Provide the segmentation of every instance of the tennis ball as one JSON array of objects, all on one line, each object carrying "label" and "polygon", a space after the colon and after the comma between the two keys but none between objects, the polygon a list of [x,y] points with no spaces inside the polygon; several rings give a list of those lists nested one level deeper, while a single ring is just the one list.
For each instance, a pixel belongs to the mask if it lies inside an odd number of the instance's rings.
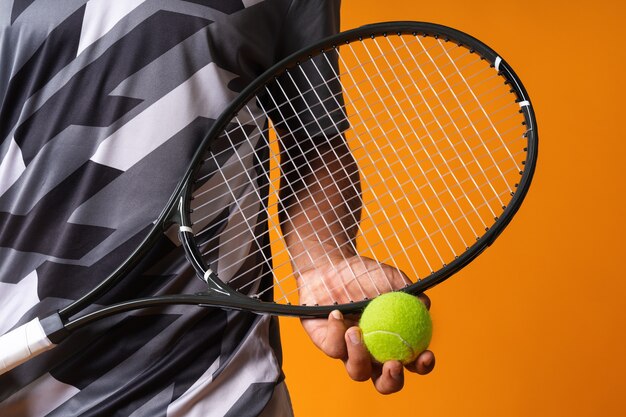
[{"label": "tennis ball", "polygon": [[382,363],[391,360],[398,360],[405,364],[413,362],[421,352],[427,349],[432,335],[432,322],[426,306],[416,297],[403,292],[391,292],[377,297],[368,304],[361,317],[359,325],[362,331],[365,345],[375,360]]}]

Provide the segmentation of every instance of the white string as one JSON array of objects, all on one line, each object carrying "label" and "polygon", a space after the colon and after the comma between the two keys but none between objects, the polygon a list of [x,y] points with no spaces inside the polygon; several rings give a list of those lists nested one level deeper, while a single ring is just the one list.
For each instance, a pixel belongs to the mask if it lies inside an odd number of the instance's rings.
[{"label": "white string", "polygon": [[[431,91],[433,91],[435,97],[450,120],[450,124],[455,127],[457,133],[462,137],[464,137],[457,125],[455,120],[444,104],[439,95],[433,87],[430,79],[425,76],[422,70],[417,62],[415,62],[426,83],[430,86]],[[430,106],[421,92],[420,93],[423,101],[427,106],[437,125],[443,134],[445,139],[450,143],[450,138],[446,129],[444,129],[434,111]],[[451,145],[451,148],[462,163],[475,186],[477,186],[471,174],[467,168],[467,162],[461,159],[456,148]],[[451,88],[439,68],[435,65],[436,71],[441,77],[443,81],[448,87],[449,92]],[[442,158],[443,163],[448,170],[450,170],[449,162],[444,158]],[[471,200],[464,194],[469,204],[474,208],[476,203]],[[473,233],[478,236],[478,234],[472,224],[467,220]],[[479,188],[479,190],[483,201],[487,199]],[[423,44],[418,36],[417,39],[423,49],[424,48]],[[453,175],[454,182],[458,182],[457,177]],[[486,227],[486,223],[483,221],[483,227]],[[474,159],[475,155],[471,155]],[[484,171],[481,167],[481,171],[484,172]],[[413,55],[410,56],[414,59]]]},{"label": "white string", "polygon": [[[370,165],[362,165],[362,168],[368,169],[371,166],[375,166],[377,165],[377,161],[371,161],[374,163]],[[424,176],[429,176],[427,175],[435,169],[435,168],[430,169],[432,170],[426,171],[424,172]],[[445,190],[435,195],[439,196],[446,192],[448,190]],[[432,187],[430,183],[428,183],[423,186],[419,188],[422,188],[426,186]],[[397,148],[396,151],[399,152],[405,148]],[[416,206],[420,206],[423,202],[419,202]],[[469,152],[467,151],[461,153],[458,155],[464,155],[462,154]],[[372,184],[373,187],[375,187],[379,184]],[[241,207],[242,210],[244,210],[248,207]],[[457,169],[452,171],[458,171],[459,169],[458,167]],[[238,237],[239,236],[234,236],[233,239]],[[205,205],[210,203],[208,201]],[[429,200],[423,200],[427,202]],[[482,145],[478,145],[476,146],[480,146]],[[380,194],[379,197],[381,197]],[[419,161],[418,164],[420,163]],[[402,184],[405,185],[407,184]],[[483,185],[482,183],[481,186]]]},{"label": "white string", "polygon": [[[427,237],[424,237],[419,240],[411,243],[407,245],[406,249],[408,250],[419,247],[419,244],[427,239]],[[444,229],[451,226],[455,223],[461,220],[463,216],[460,216],[443,225]],[[484,202],[479,205],[477,209],[488,205],[492,201],[494,201],[500,197],[500,196],[495,196],[490,198],[490,200]],[[391,262],[393,259],[392,255],[387,257],[382,257],[378,260],[384,263]],[[284,295],[283,299],[288,299],[288,296],[297,292],[297,289],[290,293]],[[509,172],[514,172],[514,168],[510,168],[508,171],[504,171],[505,174]],[[501,196],[502,196],[506,195],[507,191],[502,191]],[[263,294],[270,289],[266,289],[259,294]],[[283,282],[287,280],[291,277],[283,278]],[[410,227],[414,226],[416,222],[408,226]],[[403,229],[399,229],[399,233],[405,230]],[[401,216],[401,213],[398,213],[397,216]],[[379,242],[375,245],[379,245],[382,243]],[[335,289],[331,287],[330,290]],[[432,270],[431,273],[435,273]]]},{"label": "white string", "polygon": [[[440,148],[440,151],[430,155],[428,160],[437,156],[443,156],[443,152],[454,148],[461,143],[460,141],[453,143],[450,147],[444,148]],[[214,197],[214,190],[219,188],[219,183],[216,187],[208,188],[201,192],[194,195],[198,197],[203,194],[210,193]],[[375,119],[384,113],[386,111],[381,111],[365,119],[364,122],[370,121]],[[384,137],[384,135],[380,135],[378,136],[372,137],[371,141],[364,142],[364,146]],[[494,114],[505,109],[510,106],[516,106],[516,103],[512,102],[505,106],[491,113]],[[416,115],[408,120],[409,123],[419,121],[419,115]],[[501,120],[501,122],[506,121],[516,115],[511,112],[507,117]],[[363,125],[363,123],[352,124],[353,130]],[[446,140],[444,139],[432,142],[437,145]],[[427,160],[420,160],[415,162],[417,165],[421,164]],[[353,117],[362,117],[355,115],[351,115],[347,118],[340,121],[343,121]],[[407,123],[402,123],[397,126],[403,127],[407,125]],[[482,133],[490,128],[485,128],[478,133]],[[463,151],[458,155],[463,155],[467,153],[467,151]],[[407,99],[399,102],[402,104],[409,100]],[[227,193],[218,197],[222,197],[231,194]],[[254,135],[249,138],[252,139],[257,139]],[[469,150],[477,150],[477,148],[469,148]],[[216,156],[227,151],[223,151],[215,155]],[[202,180],[206,179],[206,176],[199,179]],[[208,200],[206,204],[210,204],[211,200]],[[445,128],[450,125],[450,124],[442,126]],[[455,160],[453,159],[448,159],[448,162]],[[242,177],[247,174],[241,173]],[[479,111],[476,108],[473,112]],[[397,152],[402,149],[396,149]],[[434,122],[430,122],[429,124],[436,123]],[[326,154],[322,154],[322,156],[326,156]],[[233,130],[229,132],[235,132]]]},{"label": "white string", "polygon": [[[465,65],[458,64],[441,42],[432,40],[433,45],[426,45],[417,37],[408,42],[401,36],[401,44],[394,46],[389,39],[383,45],[373,40],[376,49],[371,50],[362,42],[367,58],[362,61],[351,44],[346,47],[358,64],[349,68],[342,56],[338,59],[345,69],[337,74],[326,52],[321,55],[332,73],[328,78],[315,61],[306,61],[322,81],[313,83],[301,65],[295,69],[303,76],[305,85],[300,84],[288,72],[286,76],[294,90],[295,95],[288,95],[281,79],[274,80],[274,86],[286,99],[278,102],[266,85],[263,93],[272,106],[268,109],[259,101],[262,117],[256,115],[246,106],[250,118],[245,121],[256,126],[248,135],[243,123],[236,117],[223,135],[234,145],[230,135],[239,130],[254,152],[253,142],[267,134],[264,120],[273,113],[281,118],[276,121],[294,136],[303,136],[313,143],[321,138],[311,136],[310,131],[324,131],[321,121],[315,118],[306,124],[303,119],[307,112],[323,111],[324,125],[338,133],[345,120],[353,121],[348,139],[353,153],[357,152],[363,159],[355,161],[361,172],[361,182],[367,195],[380,188],[376,201],[363,202],[364,215],[359,226],[360,243],[368,248],[356,248],[350,238],[351,252],[366,250],[379,255],[378,260],[393,265],[401,262],[414,279],[440,268],[434,267],[428,251],[421,246],[426,242],[441,265],[448,263],[460,253],[447,235],[449,231],[464,243],[463,250],[472,244],[467,234],[459,229],[460,221],[468,226],[475,238],[480,236],[475,227],[476,221],[486,228],[493,222],[481,213],[484,208],[488,209],[494,218],[498,216],[491,205],[495,201],[505,206],[504,196],[511,192],[511,174],[520,171],[514,157],[521,153],[510,147],[525,140],[516,135],[508,140],[508,135],[521,128],[515,126],[517,114],[504,113],[514,100],[513,96],[505,106],[491,107],[499,104],[500,95],[480,103],[479,97],[489,97],[499,88],[487,78],[480,78],[488,63],[467,76],[461,75],[462,82],[450,82],[435,62],[444,55],[449,61],[442,65],[456,73],[463,69],[478,66],[479,58]],[[269,195],[277,195],[278,191],[269,174],[276,168],[282,176],[294,174],[284,172],[278,156],[271,150],[267,160],[255,162],[251,168],[245,168],[250,155],[240,154],[235,148],[232,161],[241,164],[241,179],[234,182],[237,188],[233,189],[220,169],[220,173],[232,198],[232,210],[239,210],[247,231],[228,236],[231,241],[254,235],[260,216],[245,216],[247,207],[240,206],[250,194],[266,212],[277,211],[276,203],[269,205],[269,197],[260,194],[258,186],[246,187],[246,183],[259,183],[258,175],[266,178]],[[194,197],[199,200],[193,208],[200,217],[194,219],[194,226],[213,218],[215,214],[200,212],[211,208],[211,202],[226,197],[213,195],[217,186],[203,188]],[[261,289],[256,295],[261,295],[274,287],[279,292],[276,299],[289,304],[299,289],[292,286],[282,287],[296,271],[291,271],[288,276],[275,276],[273,287]],[[400,189],[415,194],[408,211],[382,206],[385,197],[393,197]],[[307,221],[323,221],[325,227],[344,226],[344,234],[349,232],[338,217],[329,224],[316,201],[318,214],[313,218],[303,211]],[[381,177],[380,172],[410,172],[414,169],[420,174],[420,183],[409,176],[408,181]],[[346,281],[339,281],[329,286],[325,279],[321,282],[330,297],[339,290],[351,300]],[[346,108],[354,107],[354,112],[343,112],[338,93],[330,85],[340,81],[346,101]],[[332,147],[324,154],[314,147],[315,159],[340,158]],[[486,173],[494,168],[507,188],[499,191],[500,185],[492,182]],[[477,112],[488,119],[488,128],[478,128],[471,120]],[[480,141],[478,145],[464,141],[463,130],[469,127]],[[285,238],[271,213],[266,220],[279,239]],[[466,110],[460,97],[468,94],[480,107]],[[449,108],[436,94],[451,93],[457,105]],[[410,240],[384,235],[381,229],[393,225],[397,237],[404,232]],[[435,66],[435,71],[424,71],[416,56],[423,56]],[[272,261],[264,256],[265,244],[255,241],[253,245],[269,266]],[[452,258],[443,254],[434,236],[441,236],[442,242],[452,252]],[[505,167],[503,159],[494,157],[502,150],[513,160],[513,166]],[[423,206],[435,227],[426,226],[418,210]],[[327,167],[328,175],[349,175],[350,166],[339,166],[340,172],[333,172]],[[425,120],[417,109],[425,105],[433,120]],[[477,167],[485,181],[478,181],[469,169],[472,165]],[[461,126],[453,114],[459,110],[469,124]],[[413,78],[418,73],[428,86],[420,89]],[[369,68],[374,68],[376,80],[357,77],[366,74]],[[453,140],[445,131],[451,126],[461,139]],[[415,67],[409,68],[398,52],[409,56]],[[438,101],[432,107],[426,97],[426,92],[431,92]],[[439,121],[435,115],[441,108],[447,116],[447,120]],[[338,197],[322,188],[321,193],[326,200]],[[295,140],[293,148],[284,151],[305,153]],[[332,235],[324,243],[339,246],[339,241]],[[399,252],[392,250],[389,239],[399,242]],[[307,239],[315,236],[301,236],[295,228],[291,228],[297,239]],[[223,152],[234,152],[231,147],[213,155],[217,162]],[[388,100],[399,113],[394,115],[385,104]],[[406,151],[405,157],[385,157],[386,153],[398,154]],[[494,193],[488,199],[482,191],[485,186]],[[373,170],[369,167],[380,167],[374,176],[362,174]],[[307,105],[301,111],[296,107],[295,99]],[[231,254],[219,252],[216,263]],[[356,214],[347,209],[352,222],[357,222]],[[412,53],[411,45],[421,45],[421,50]],[[416,129],[415,121],[427,136],[422,136]],[[418,94],[410,94],[408,84],[415,88]],[[290,255],[289,248],[283,244],[281,250]],[[383,83],[384,89],[378,89],[374,81]],[[466,86],[460,93],[453,90],[461,85]],[[438,54],[432,54],[438,46],[444,51]],[[466,209],[460,204],[461,200],[470,203]],[[403,138],[400,146],[395,145],[398,136]],[[451,196],[451,201],[443,202],[442,196]],[[356,197],[353,189],[351,198],[360,201],[361,196]],[[429,77],[436,74],[440,77],[431,82]],[[410,252],[415,250],[419,253],[419,260]],[[403,132],[407,127],[410,134],[404,138]],[[444,156],[450,151],[454,154],[451,159]],[[216,174],[210,172],[201,182]],[[446,177],[453,178],[451,186],[446,181]],[[277,271],[286,265],[273,265]],[[496,120],[493,116],[500,113],[504,116]],[[316,262],[309,257],[308,263],[313,266]],[[239,271],[241,277],[251,271]],[[438,93],[435,88],[442,85],[443,89]],[[287,206],[282,209],[288,211],[295,206]],[[222,271],[235,266],[224,265]],[[241,287],[249,287],[252,283],[246,282]],[[369,109],[359,107],[371,103]],[[445,172],[439,170],[440,165],[446,167]],[[328,177],[319,177],[320,184]],[[374,279],[369,275],[369,280],[376,286]],[[302,204],[292,199],[292,205]],[[453,206],[458,213],[448,211]],[[472,201],[479,194],[479,202]],[[354,203],[346,200],[346,207]],[[366,230],[361,226],[371,223]],[[494,138],[487,130],[495,132]],[[393,56],[398,62],[390,62]],[[485,159],[491,162],[483,166]],[[429,195],[421,193],[429,189]],[[363,297],[366,292],[360,287]]]},{"label": "white string", "polygon": [[[495,127],[488,112],[484,108],[481,103],[476,97],[472,89],[466,81],[462,71],[459,70],[455,63],[453,59],[448,55],[450,62],[454,67],[457,73],[461,78],[469,89],[465,90],[470,92],[487,120],[490,124],[498,136],[502,140],[498,131]],[[465,113],[469,121],[469,118],[465,111],[464,106],[460,109]],[[509,153],[514,163],[515,161],[509,151]],[[495,165],[498,170],[499,170],[499,166]],[[506,180],[501,172],[501,176]],[[471,126],[475,129],[473,125]]]},{"label": "white string", "polygon": [[[304,124],[296,129],[292,130],[292,133],[296,133],[305,128],[316,122],[314,120],[305,124]],[[415,94],[399,101],[400,105],[411,101],[411,99],[415,98]],[[301,111],[296,115],[288,117],[284,120],[292,120],[297,117],[297,115],[302,114],[310,110],[305,109]],[[336,93],[332,96],[322,101],[325,102],[328,100],[337,99],[335,98],[343,93]],[[222,154],[229,151],[229,148],[224,150],[213,155],[213,156],[217,158]],[[223,134],[231,133],[240,128],[236,127],[229,131],[227,129]],[[345,117],[345,118],[338,120],[338,122],[348,121],[350,117]],[[399,84],[403,79],[397,79],[392,81]],[[364,123],[358,123],[360,124],[353,125],[353,129],[362,125]],[[482,68],[482,70],[473,75],[477,75],[487,70]],[[366,122],[371,120],[375,117],[373,116],[365,119]],[[425,126],[428,126],[436,122],[435,120],[426,124]],[[254,118],[253,116],[253,121],[257,124],[259,118]],[[343,74],[338,74],[335,79],[338,80]],[[451,121],[445,125],[443,125],[444,128],[451,125]],[[433,110],[437,109],[439,106],[438,104],[432,107]],[[371,92],[364,95],[366,97],[375,93]],[[450,110],[453,112],[461,107],[457,107]],[[471,114],[479,110],[477,109],[468,112]],[[426,88],[420,91],[425,92],[431,88]],[[389,96],[384,96],[383,101],[391,97]],[[493,91],[489,90],[484,93],[484,95]],[[374,116],[378,116],[384,112],[382,111]],[[366,83],[368,81],[363,81],[358,84]],[[253,135],[249,139],[256,139]],[[343,91],[349,91],[351,88],[348,88]],[[462,91],[459,95],[460,96],[464,94]],[[203,178],[198,178],[199,181],[203,180]],[[447,89],[440,91],[443,92],[447,91]],[[438,84],[441,82],[433,84],[433,86]],[[263,119],[267,118],[264,114]],[[320,83],[316,88],[322,85]],[[469,80],[473,77],[468,77]],[[456,86],[453,83],[452,87]],[[412,73],[417,70],[409,72]],[[307,91],[311,93],[311,90]],[[352,88],[355,88],[353,85]],[[291,99],[290,101],[295,99]],[[259,131],[259,135],[261,134]],[[414,121],[415,119],[411,120]]]},{"label": "white string", "polygon": [[[363,80],[354,85],[344,88],[343,92],[337,92],[333,94],[334,95],[322,101],[324,102],[333,99],[342,94],[348,92],[360,84],[368,83],[368,80]],[[364,66],[366,64],[361,64],[337,75],[336,80],[340,79],[342,75],[354,72],[355,70]],[[480,75],[481,73],[489,71],[490,67],[485,67],[466,79],[469,80],[476,76]],[[312,121],[293,130],[293,134],[316,122]],[[480,62],[476,60],[459,69],[464,70]],[[292,116],[287,117],[284,121],[290,121],[297,117],[297,113]],[[291,98],[286,100],[285,99],[283,106],[296,99],[297,98]],[[403,81],[403,78],[391,80],[394,82],[399,83]],[[298,113],[299,115],[310,110],[305,108]],[[444,81],[439,81],[433,84],[433,87],[442,83]],[[409,72],[408,76],[414,73],[418,69],[416,69]],[[425,75],[428,77],[434,74],[435,70],[432,72]],[[428,87],[422,90],[423,93],[431,89]],[[459,83],[451,84],[451,88],[457,86]],[[388,70],[383,71],[383,73],[391,72],[392,68]],[[447,88],[440,91],[441,93],[447,92]],[[323,84],[315,85],[315,88],[319,88]],[[432,109],[437,109],[440,105],[435,105]],[[308,90],[303,93],[306,94],[313,90]],[[369,95],[374,93],[369,93],[364,96],[366,97]],[[224,133],[230,133],[227,129]],[[442,67],[445,67],[451,64],[447,64]],[[415,43],[413,42],[409,42],[408,44]],[[494,78],[498,75],[494,74]],[[267,116],[263,115],[263,119]],[[214,155],[219,157],[219,154]],[[233,131],[237,129],[236,126]],[[414,99],[414,96],[410,97]],[[254,120],[258,122],[258,119]],[[476,84],[477,86],[481,84]],[[459,96],[463,94],[462,92]],[[440,57],[438,56],[434,58]]]},{"label": "white string", "polygon": [[[424,254],[420,246],[419,250],[424,260],[430,268],[430,263],[428,259]],[[381,129],[383,133],[382,134],[389,144],[389,140],[388,133],[383,129]],[[357,91],[360,98],[364,100],[364,96],[360,88],[357,87],[356,91]],[[395,119],[388,111],[387,107],[383,107],[385,112],[389,115],[391,120]],[[420,220],[419,223],[423,231],[428,235],[428,232]],[[381,99],[380,95],[377,93],[375,87],[373,90],[377,96],[380,101]],[[399,132],[401,131],[394,121],[394,128]],[[362,114],[356,110],[355,114],[360,118]],[[351,45],[347,45],[350,47],[352,54],[356,57],[352,48]],[[347,73],[353,81],[354,83],[354,78],[352,77],[352,73]],[[339,60],[345,64],[341,56],[339,56]],[[415,271],[414,273],[416,278],[420,277]],[[371,109],[367,107],[367,111],[371,113]],[[386,247],[388,254],[392,252]],[[371,159],[369,154],[365,153],[366,156]],[[381,236],[383,242],[386,240]],[[361,118],[361,122],[365,125],[365,124]],[[376,141],[372,141],[372,143],[376,144]],[[370,130],[366,131],[369,135]],[[384,213],[384,210],[379,210]],[[380,147],[376,147],[380,150]],[[420,192],[420,197],[422,197],[421,194]],[[380,71],[379,69],[376,70]],[[385,158],[380,158],[383,159]],[[433,246],[434,248],[434,243]]]},{"label": "white string", "polygon": [[[407,121],[407,124],[411,130],[415,138],[421,143],[421,138],[415,130],[413,125]],[[386,81],[383,79],[385,86],[391,94],[390,94],[398,107],[399,107],[396,97]],[[436,252],[439,257],[442,264],[445,264],[444,258],[432,240],[431,239],[431,243]],[[432,215],[432,208],[427,205],[427,207],[433,219],[441,231],[441,228],[438,221],[436,217]],[[445,235],[446,234],[442,234],[446,243],[450,249],[453,254],[455,253],[454,249]],[[443,203],[438,199],[439,204],[444,207],[444,211],[449,218],[449,215]],[[362,42],[361,44],[368,55],[368,56],[372,57],[369,51]],[[402,83],[398,83],[404,93],[406,91]],[[432,191],[436,194],[435,190],[432,186],[432,183],[428,182]],[[417,164],[417,166],[423,174],[423,170],[420,164]],[[377,42],[373,42],[379,50],[380,50],[380,46]],[[401,116],[407,119],[405,113],[401,111]],[[386,63],[390,66],[386,56],[383,54]],[[376,66],[377,72],[381,72],[380,71],[379,67],[374,63]],[[432,138],[432,133],[428,132],[428,136]],[[392,118],[394,125],[396,124],[395,119],[396,118]],[[442,178],[444,177],[438,171],[439,176]],[[428,154],[430,160],[432,163],[432,157]],[[409,103],[412,107],[413,104],[409,99]],[[393,72],[394,77],[397,77],[396,73]],[[403,163],[403,167],[406,171],[407,169]],[[437,166],[433,163],[433,167]],[[403,159],[400,159],[401,164]],[[423,198],[423,197],[420,193],[420,197]]]},{"label": "white string", "polygon": [[[398,183],[396,189],[401,189],[411,183],[410,179],[409,181],[402,183]],[[444,205],[433,211],[433,215],[437,214],[440,211],[444,210]],[[435,199],[435,198],[440,196],[449,190],[441,190],[437,196],[431,197],[431,200]],[[402,213],[398,213],[395,217],[389,217],[389,222],[394,220]],[[239,234],[241,235],[231,237],[233,239],[237,239],[243,236],[243,234]],[[466,177],[459,186],[465,182],[469,181],[470,179]],[[424,188],[429,186],[429,184],[425,184],[420,186],[420,188]],[[481,187],[487,184],[486,182],[479,184]],[[363,233],[367,234],[370,230],[363,230]],[[423,202],[418,203],[417,202],[418,206],[427,202],[428,201]],[[308,235],[303,237],[306,239],[312,235]],[[378,213],[373,211],[372,215],[376,215]],[[372,230],[376,229],[374,224],[371,229]],[[230,253],[225,253],[224,256],[225,258]],[[477,206],[477,209],[481,207],[485,204]],[[517,169],[515,167],[509,170],[509,171]],[[385,195],[379,195],[380,198]],[[327,241],[323,241],[322,243],[327,243]],[[267,247],[263,247],[259,249],[264,249]],[[274,267],[279,267],[283,265],[279,265]],[[478,211],[476,208],[475,212],[478,213]],[[361,220],[369,220],[365,218]],[[385,209],[380,208],[381,211]],[[456,221],[453,223],[452,224],[456,224]],[[244,272],[249,272],[248,270]],[[375,186],[377,185],[379,184],[375,184]],[[439,231],[435,231],[435,233],[437,232]],[[394,191],[396,190],[391,190]]]},{"label": "white string", "polygon": [[[430,54],[427,52],[426,54],[430,60],[437,70],[441,78],[448,87],[449,91],[453,96],[459,104],[461,111],[465,113],[463,106],[460,103],[457,96],[454,91],[450,87],[446,77],[443,74]],[[434,94],[438,101],[442,103],[442,108],[446,113],[452,122],[452,126],[454,127],[456,131],[459,135],[463,136],[461,131],[457,124],[456,119],[454,119],[449,111],[443,103],[439,95]],[[470,127],[475,130],[474,124],[470,121],[472,120],[468,118]],[[423,49],[423,44],[419,37],[417,39]],[[484,169],[479,165],[480,169],[484,176]],[[485,199],[485,195],[481,192],[482,199]],[[426,78],[426,82],[430,84],[430,80]],[[491,185],[490,186],[496,195],[497,194]],[[492,213],[495,217],[495,214],[492,210]]]},{"label": "white string", "polygon": [[[266,86],[265,88],[267,93],[276,107],[276,108],[280,114],[281,119],[285,119],[284,115],[281,111],[270,91]],[[339,275],[340,271],[336,269],[335,264],[330,257],[330,254],[325,254],[330,265],[334,268],[336,273]],[[311,224],[311,221],[306,210],[298,201],[301,211]],[[332,293],[326,284],[325,280],[321,280],[324,287],[331,298],[332,298]],[[277,86],[278,86],[285,97],[289,97],[288,96],[277,79],[275,81]],[[301,154],[305,154],[304,150],[300,146],[298,141],[294,141]],[[309,135],[307,130],[305,128],[305,133],[312,144],[314,139]],[[297,113],[291,101],[288,102],[294,114]],[[334,236],[332,236],[333,242],[339,249],[339,244]],[[326,219],[322,216],[320,216],[321,220],[328,226]],[[350,298],[347,289],[343,287],[347,297]],[[298,116],[299,125],[303,125],[302,120]],[[314,264],[315,260],[311,259],[309,254],[310,264]],[[309,283],[305,281],[305,285],[309,285]],[[316,203],[316,208],[319,209],[319,208]],[[324,192],[326,198],[328,198],[325,193]],[[316,304],[317,300],[315,300]]]},{"label": "white string", "polygon": [[[429,133],[428,137],[432,140],[433,138],[433,134],[426,125],[421,117],[420,118],[419,112],[410,98],[408,93],[402,84],[400,84],[403,92],[407,98],[409,104],[415,113],[415,114],[423,128]],[[398,59],[406,73],[409,74],[409,78],[411,78],[409,70],[406,67],[404,63],[391,43],[391,41],[388,37],[384,39],[386,39],[395,55]],[[433,156],[441,155],[442,155],[437,146],[436,146],[437,152],[433,155],[427,153],[430,161],[437,170],[437,173],[442,179],[444,175],[440,173],[433,159]],[[456,198],[448,187],[448,191],[457,205],[458,208],[462,211],[461,207],[459,205]],[[455,230],[462,241],[463,241],[463,237],[456,224],[453,224]],[[444,236],[446,242],[450,248],[453,255],[457,255],[456,254],[449,241],[445,235]],[[447,210],[445,210],[445,206],[441,200],[438,200],[439,203],[444,209],[447,217],[450,218],[450,215]],[[412,129],[416,138],[419,140],[420,144],[422,144],[422,138]],[[476,234],[471,224],[467,218],[463,219],[466,221],[472,231]],[[376,41],[375,44],[382,54],[382,50],[379,44]],[[425,177],[425,174],[421,168],[421,164],[417,163],[417,165]],[[420,96],[422,97],[423,103],[427,103],[422,93]],[[454,180],[458,183],[457,177],[453,175]],[[437,142],[433,140],[433,143],[437,144],[435,143]],[[436,120],[436,117],[433,118]],[[432,109],[431,112],[432,115]]]}]

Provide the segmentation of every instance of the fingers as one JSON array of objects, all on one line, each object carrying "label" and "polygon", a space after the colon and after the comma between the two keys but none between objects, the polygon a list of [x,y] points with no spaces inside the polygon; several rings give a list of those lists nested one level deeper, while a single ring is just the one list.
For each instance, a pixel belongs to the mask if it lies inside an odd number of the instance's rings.
[{"label": "fingers", "polygon": [[398,392],[403,388],[404,382],[404,368],[410,371],[421,375],[425,375],[429,373],[434,369],[435,363],[434,353],[428,350],[421,353],[416,360],[416,361],[403,367],[401,363],[397,361],[390,361],[386,362],[382,365],[374,365],[373,369],[372,380],[378,392],[385,395],[392,394]]},{"label": "fingers", "polygon": [[347,356],[346,344],[344,340],[344,336],[348,327],[344,320],[341,311],[335,310],[329,315],[328,319],[302,319],[302,325],[309,335],[314,344],[327,355],[331,358],[345,360]]},{"label": "fingers", "polygon": [[349,377],[356,381],[372,380],[376,389],[382,394],[390,394],[400,391],[404,384],[404,375],[402,363],[395,361],[387,362],[383,365],[373,363],[371,357],[364,344],[361,331],[357,326],[348,327],[339,311],[334,311],[327,320],[312,320],[305,323],[305,325],[313,326],[324,323],[325,334],[319,335],[318,346],[324,353],[333,358],[343,360]]},{"label": "fingers", "polygon": [[417,296],[424,304],[428,310],[430,310],[431,304],[430,298],[426,295],[426,294],[422,293]]},{"label": "fingers", "polygon": [[346,345],[344,341],[344,336],[348,327],[344,322],[342,313],[336,309],[329,315],[327,329],[327,333],[323,343],[322,349],[329,357],[337,359],[345,359],[347,355]]},{"label": "fingers", "polygon": [[348,355],[345,364],[348,375],[355,381],[365,381],[371,378],[372,374],[372,361],[370,355],[363,342],[361,330],[355,326],[350,328],[349,328],[345,334],[345,339]]},{"label": "fingers", "polygon": [[[404,368],[411,372],[423,375],[430,373],[435,365],[435,355],[429,350],[422,352],[414,362],[405,366],[398,361],[389,361],[382,364],[373,362],[371,357],[365,346],[360,328],[355,323],[352,319],[344,318],[340,311],[336,310],[331,313],[327,319],[303,319],[302,323],[315,345],[331,358],[339,359],[343,361],[347,372],[350,378],[356,381],[364,381],[371,379],[376,389],[379,393],[387,395],[400,391],[404,385]],[[430,300],[425,294],[419,294],[418,298],[430,309]]]},{"label": "fingers", "polygon": [[[434,369],[435,363],[435,357],[432,351],[427,350],[422,352],[414,362],[405,366],[410,371],[421,375],[425,375],[429,373]],[[430,298],[426,294],[422,293],[417,296],[424,304],[428,310],[430,310],[431,304]]]},{"label": "fingers", "polygon": [[362,335],[360,329],[355,326],[348,329],[345,336],[348,355],[345,365],[348,374],[354,381],[365,381],[371,378],[377,391],[385,395],[394,393],[399,391],[403,388],[404,382],[404,376],[403,365],[397,361],[389,361],[382,365],[381,364],[373,363],[370,355],[362,341]]},{"label": "fingers", "polygon": [[435,357],[432,351],[428,350],[422,352],[414,362],[405,366],[410,371],[421,375],[425,375],[429,373],[434,369],[435,363]]},{"label": "fingers", "polygon": [[404,385],[404,369],[402,364],[398,361],[388,361],[381,365],[376,363],[375,367],[375,371],[372,377],[372,381],[376,390],[381,394],[386,395],[392,394],[401,391]]},{"label": "fingers", "polygon": [[[398,361],[388,361],[383,364],[373,363],[371,357],[362,340],[362,333],[358,327],[354,326],[348,329],[345,334],[345,343],[347,347],[347,357],[344,361],[347,372],[351,379],[358,381],[365,381],[371,378],[376,390],[383,394],[387,395],[400,391],[404,385],[404,366]],[[435,359],[434,354],[430,351],[426,351],[419,355],[415,362],[406,365],[407,370],[424,376],[433,370],[435,363]]]}]

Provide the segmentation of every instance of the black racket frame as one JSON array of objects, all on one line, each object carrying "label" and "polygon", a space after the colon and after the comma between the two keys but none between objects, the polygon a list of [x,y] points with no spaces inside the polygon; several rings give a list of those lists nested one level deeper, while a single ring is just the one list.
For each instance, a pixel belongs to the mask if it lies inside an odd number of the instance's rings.
[{"label": "black racket frame", "polygon": [[[334,309],[340,309],[344,314],[360,313],[370,301],[366,300],[342,305],[320,306],[303,306],[263,301],[237,293],[221,282],[215,274],[211,274],[206,292],[195,294],[169,295],[133,300],[116,304],[71,320],[70,318],[91,304],[111,288],[136,266],[166,229],[175,223],[183,227],[190,227],[188,202],[192,188],[189,183],[197,166],[211,144],[223,131],[240,109],[260,92],[267,83],[305,60],[345,44],[380,36],[410,35],[425,37],[433,37],[454,43],[476,54],[493,66],[498,65],[498,71],[508,85],[517,102],[530,102],[526,89],[511,67],[491,48],[477,39],[461,31],[434,23],[405,21],[377,23],[346,31],[325,39],[276,63],[241,92],[216,121],[201,143],[186,174],[181,180],[155,225],[138,248],[129,256],[125,262],[104,281],[83,297],[42,322],[47,327],[52,326],[58,329],[50,336],[51,340],[64,338],[68,331],[82,327],[96,320],[126,311],[169,304],[191,304],[201,306],[213,306],[251,311],[255,313],[305,317],[325,317]],[[402,290],[414,294],[421,293],[454,275],[490,246],[510,222],[521,205],[529,189],[537,161],[538,141],[536,121],[532,105],[519,106],[526,126],[528,144],[524,163],[519,182],[510,202],[494,225],[470,247],[447,265]],[[201,278],[208,269],[195,245],[191,233],[180,232],[180,238],[184,245],[188,259]]]}]

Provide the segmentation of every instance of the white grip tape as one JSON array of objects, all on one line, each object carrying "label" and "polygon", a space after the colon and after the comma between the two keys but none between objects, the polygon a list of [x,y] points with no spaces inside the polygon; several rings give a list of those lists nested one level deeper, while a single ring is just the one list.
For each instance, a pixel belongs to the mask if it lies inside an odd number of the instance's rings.
[{"label": "white grip tape", "polygon": [[47,337],[37,317],[29,322],[1,336],[0,337],[0,375],[12,369],[25,362],[32,357],[51,349],[55,346]]}]

